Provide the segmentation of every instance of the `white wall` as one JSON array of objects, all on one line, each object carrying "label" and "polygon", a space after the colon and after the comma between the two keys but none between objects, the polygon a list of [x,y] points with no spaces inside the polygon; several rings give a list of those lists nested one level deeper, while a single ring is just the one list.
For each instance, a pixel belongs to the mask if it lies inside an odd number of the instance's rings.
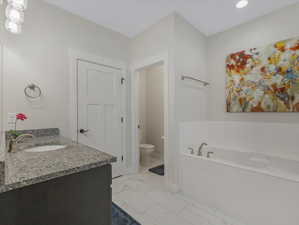
[{"label": "white wall", "polygon": [[139,81],[138,86],[138,102],[139,106],[138,110],[139,122],[140,129],[139,130],[139,142],[140,144],[144,144],[148,143],[147,140],[147,70],[145,69],[143,69],[139,71],[139,75],[138,80]]},{"label": "white wall", "polygon": [[182,81],[180,76],[185,75],[204,80],[208,80],[209,78],[207,70],[207,38],[190,24],[181,16],[177,15],[175,18],[175,42],[174,46],[175,56],[175,61],[176,101],[176,119],[180,121],[190,121],[206,119],[207,115],[206,106],[205,108],[207,94],[208,89],[196,82],[186,80]]},{"label": "white wall", "polygon": [[[43,128],[56,127],[60,128],[63,135],[69,136],[69,111],[70,97],[69,56],[68,50],[71,48],[79,51],[129,62],[129,39],[122,35],[97,25],[46,3],[40,0],[31,0],[25,15],[25,21],[22,34],[18,35],[14,35],[7,32],[1,28],[0,40],[4,46],[4,114],[6,118],[8,112],[23,112],[28,115],[29,120],[19,124],[19,129]],[[25,86],[33,81],[41,87],[43,94],[43,98],[40,102],[31,103],[25,100],[23,91]]]},{"label": "white wall", "polygon": [[175,80],[175,97],[174,124],[171,133],[173,141],[170,145],[170,149],[175,152],[170,160],[173,168],[172,175],[175,178],[174,183],[178,185],[179,169],[180,171],[179,162],[179,125],[181,122],[190,121],[204,120],[207,118],[206,107],[206,101],[208,92],[207,88],[203,88],[201,84],[193,81],[182,81],[180,76],[185,75],[199,78],[204,80],[208,79],[206,64],[207,48],[207,38],[199,31],[180,16],[176,15],[175,19],[174,34],[174,63],[175,67],[173,76]]},{"label": "white wall", "polygon": [[174,22],[175,14],[171,14],[161,20],[156,24],[147,29],[143,32],[138,35],[131,40],[130,49],[130,59],[132,63],[149,58],[162,54],[169,53],[173,45],[173,36]]},{"label": "white wall", "polygon": [[[1,39],[4,45],[4,116],[9,112],[22,112],[27,113],[30,119],[20,125],[19,129],[35,128],[58,127],[62,130],[62,134],[68,136],[69,132],[68,110],[69,106],[69,72],[68,49],[73,48],[81,51],[126,61],[130,59],[132,63],[166,53],[168,57],[169,87],[169,131],[168,139],[170,153],[168,159],[169,170],[168,174],[171,183],[177,183],[178,132],[178,125],[180,121],[200,119],[204,117],[204,112],[201,105],[194,104],[194,101],[201,101],[203,91],[195,84],[182,84],[180,77],[183,73],[189,75],[205,75],[205,37],[196,29],[175,13],[170,15],[131,40],[119,34],[89,22],[39,0],[32,0],[26,13],[26,18],[23,33],[17,36],[2,30]],[[40,85],[44,94],[42,101],[34,104],[24,101],[23,87],[30,82],[34,82]],[[127,141],[128,159],[127,163],[131,164],[130,135],[128,131]],[[128,117],[126,122],[130,124],[132,118]],[[130,109],[130,101],[127,108]],[[127,84],[131,83],[129,78]]]},{"label": "white wall", "polygon": [[141,128],[140,131],[141,143],[155,145],[155,152],[159,155],[163,156],[164,143],[161,137],[164,136],[164,77],[163,64],[158,64],[146,68],[140,71],[139,82],[140,80],[139,87],[139,116]]},{"label": "white wall", "polygon": [[299,113],[226,113],[225,103],[225,80],[226,76],[225,69],[225,60],[227,55],[234,52],[250,48],[268,45],[277,41],[299,36],[299,31],[297,21],[299,21],[299,4],[296,4],[273,13],[243,25],[234,28],[225,32],[209,37],[208,42],[208,60],[209,78],[212,83],[209,99],[209,120],[232,120],[253,121],[274,122],[297,123],[299,122]]},{"label": "white wall", "polygon": [[203,121],[199,122],[190,122],[182,123],[180,127],[181,151],[185,151],[189,147],[194,147],[198,148],[200,144],[206,142],[211,147],[216,147],[222,149],[241,151],[262,153],[263,154],[277,156],[283,158],[288,158],[294,160],[299,160],[299,140],[297,137],[299,132],[299,128],[298,124],[278,123],[242,122],[244,121]]},{"label": "white wall", "polygon": [[[165,65],[168,72],[169,73],[164,75],[169,77],[168,90],[169,103],[168,108],[169,108],[168,129],[173,131],[172,126],[174,119],[173,110],[174,112],[174,75],[173,77],[174,71],[173,53],[174,51],[174,22],[176,14],[171,14],[132,39],[130,47],[130,56],[132,67],[140,64],[149,59],[155,58],[162,55],[167,57],[167,65]],[[173,174],[174,166],[171,162],[171,155],[165,161],[167,177],[167,183],[172,185],[176,182]],[[165,134],[169,136],[167,141],[169,144],[173,142],[173,135]],[[170,155],[175,152],[175,149],[168,148],[170,149],[169,154]],[[131,105],[128,106],[131,108]],[[132,114],[133,112],[129,113]]]},{"label": "white wall", "polygon": [[[280,40],[292,37],[299,36],[299,32],[296,22],[299,18],[299,4],[281,10],[225,32],[207,38],[180,16],[175,13],[163,19],[131,40],[117,33],[87,21],[39,0],[31,0],[26,15],[23,33],[19,35],[13,35],[3,30],[3,13],[0,17],[1,26],[0,33],[0,41],[4,46],[4,116],[9,112],[22,112],[27,113],[30,119],[20,125],[19,129],[34,128],[59,127],[64,135],[69,135],[69,68],[68,49],[71,48],[87,52],[134,63],[162,54],[168,54],[169,98],[169,129],[168,140],[169,144],[168,173],[171,182],[176,185],[178,176],[179,122],[209,119],[214,120],[231,120],[293,122],[299,121],[298,114],[265,113],[247,114],[225,114],[225,59],[228,54],[238,50],[261,46]],[[23,91],[25,85],[33,81],[40,85],[44,94],[42,101],[34,104],[25,101]],[[182,75],[189,75],[212,81],[210,89],[202,88],[198,83],[179,80]],[[131,141],[130,132],[127,133],[128,164],[131,164]],[[131,123],[131,111],[128,111],[127,125]],[[130,91],[130,76],[127,82]],[[130,100],[127,109],[131,109]],[[127,130],[131,130],[130,125]]]},{"label": "white wall", "polygon": [[164,77],[163,64],[157,65],[152,66],[147,69],[147,83],[146,81],[147,87],[146,89],[147,93],[147,100],[146,98],[147,104],[147,140],[149,144],[155,145],[156,152],[163,156],[164,145],[164,141],[162,140],[162,136],[164,136],[164,82]]},{"label": "white wall", "polygon": [[201,104],[201,100],[203,100],[206,92],[196,84],[192,83],[182,83],[179,77],[183,74],[190,75],[200,75],[204,79],[207,74],[206,63],[206,37],[180,16],[175,13],[161,20],[161,21],[133,39],[131,43],[131,59],[133,64],[139,61],[156,56],[162,53],[168,53],[168,71],[169,81],[168,86],[169,116],[168,151],[165,158],[166,172],[170,183],[174,185],[178,184],[179,170],[178,162],[179,152],[179,123],[182,121],[190,121],[206,118],[206,113],[203,107],[205,103]]}]

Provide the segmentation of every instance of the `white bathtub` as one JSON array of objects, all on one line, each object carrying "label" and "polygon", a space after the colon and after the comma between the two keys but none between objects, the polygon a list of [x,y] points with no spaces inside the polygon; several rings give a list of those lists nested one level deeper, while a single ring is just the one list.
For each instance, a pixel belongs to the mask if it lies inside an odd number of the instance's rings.
[{"label": "white bathtub", "polygon": [[[247,225],[299,225],[299,162],[294,160],[280,158],[275,156],[252,152],[238,151],[230,149],[222,149],[218,147],[205,147],[203,153],[202,157],[190,154],[188,148],[182,149],[181,158],[181,187],[184,194],[206,205],[217,208],[227,214],[235,217]],[[206,157],[207,152],[214,152],[210,159]]]}]

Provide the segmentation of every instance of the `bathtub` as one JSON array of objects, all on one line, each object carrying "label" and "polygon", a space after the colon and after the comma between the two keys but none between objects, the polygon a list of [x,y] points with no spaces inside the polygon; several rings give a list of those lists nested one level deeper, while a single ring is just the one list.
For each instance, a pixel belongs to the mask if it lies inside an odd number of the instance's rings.
[{"label": "bathtub", "polygon": [[[181,184],[182,192],[188,197],[195,199],[199,202],[218,209],[223,212],[234,217],[248,225],[299,225],[299,161],[279,157],[274,155],[270,155],[246,151],[235,150],[218,147],[205,147],[203,150],[203,156],[197,156],[195,150],[195,154],[191,154],[187,148],[181,152]],[[210,158],[207,158],[207,152],[213,152]]]}]

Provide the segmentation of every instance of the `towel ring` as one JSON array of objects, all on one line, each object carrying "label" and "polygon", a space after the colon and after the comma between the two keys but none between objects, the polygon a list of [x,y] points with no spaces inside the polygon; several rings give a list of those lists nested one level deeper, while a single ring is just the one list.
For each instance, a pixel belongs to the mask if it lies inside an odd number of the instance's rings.
[{"label": "towel ring", "polygon": [[32,83],[25,87],[24,92],[26,97],[33,99],[37,99],[37,98],[41,97],[42,93],[42,92],[39,86],[36,85]]}]

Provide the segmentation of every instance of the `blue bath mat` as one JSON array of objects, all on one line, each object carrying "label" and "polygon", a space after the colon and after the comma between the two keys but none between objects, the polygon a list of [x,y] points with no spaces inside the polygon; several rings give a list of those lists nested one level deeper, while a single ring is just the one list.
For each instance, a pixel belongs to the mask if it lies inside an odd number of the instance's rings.
[{"label": "blue bath mat", "polygon": [[149,169],[149,171],[158,175],[163,176],[164,176],[164,165],[162,165]]},{"label": "blue bath mat", "polygon": [[112,225],[142,225],[139,223],[133,218],[118,206],[116,204],[112,203]]}]

